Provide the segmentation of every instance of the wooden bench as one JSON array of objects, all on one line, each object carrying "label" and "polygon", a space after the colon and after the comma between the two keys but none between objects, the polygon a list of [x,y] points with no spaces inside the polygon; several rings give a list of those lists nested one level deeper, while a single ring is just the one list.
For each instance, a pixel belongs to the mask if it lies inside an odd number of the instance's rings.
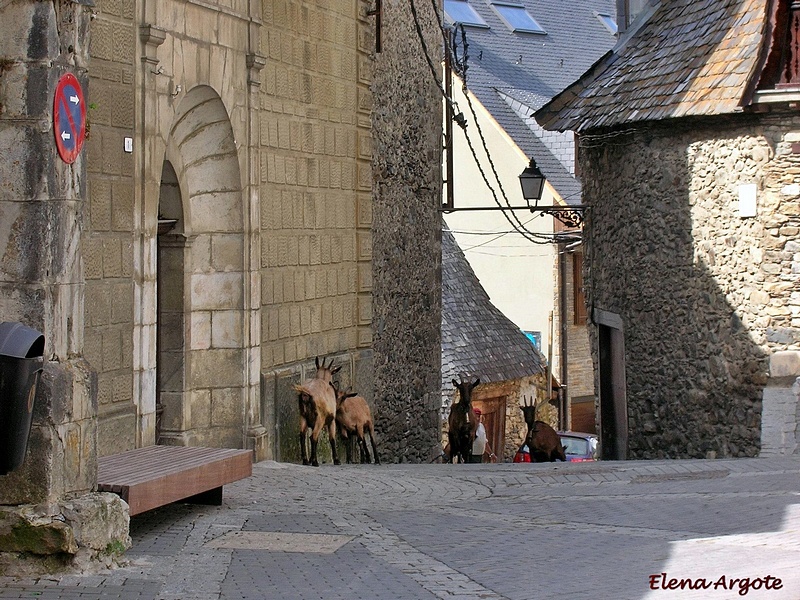
[{"label": "wooden bench", "polygon": [[98,491],[117,493],[129,504],[131,516],[174,502],[181,501],[202,504],[222,504],[222,485],[252,476],[252,450],[244,450],[154,445],[100,458],[98,466]]}]

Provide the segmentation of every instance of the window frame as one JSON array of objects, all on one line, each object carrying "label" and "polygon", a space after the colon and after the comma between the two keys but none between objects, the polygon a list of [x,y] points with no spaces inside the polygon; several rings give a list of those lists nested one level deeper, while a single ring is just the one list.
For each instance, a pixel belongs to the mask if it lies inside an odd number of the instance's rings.
[{"label": "window frame", "polygon": [[[547,35],[546,31],[527,10],[524,5],[511,1],[499,0],[489,2],[491,7],[501,20],[512,32],[529,33],[539,35]],[[501,11],[500,7],[506,9],[521,10],[524,14],[531,22],[535,28],[519,27],[515,26]]]},{"label": "window frame", "polygon": [[593,11],[595,16],[612,35],[617,35],[619,31],[619,27],[617,22],[613,15],[606,13],[601,13],[597,11]]},{"label": "window frame", "polygon": [[[446,20],[453,24],[458,24],[470,27],[489,29],[489,26],[481,16],[469,2],[468,0],[443,0],[442,9],[444,13]],[[472,13],[477,20],[475,21],[465,21],[454,19],[450,12],[448,14],[448,4],[455,5],[463,5],[468,11]]]}]

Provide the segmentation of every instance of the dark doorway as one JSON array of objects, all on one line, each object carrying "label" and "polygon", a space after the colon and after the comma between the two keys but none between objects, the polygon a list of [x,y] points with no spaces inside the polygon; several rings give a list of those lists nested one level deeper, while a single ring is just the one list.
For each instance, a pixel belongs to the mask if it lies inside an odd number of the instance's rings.
[{"label": "dark doorway", "polygon": [[621,318],[617,315],[595,309],[595,321],[598,325],[599,363],[600,419],[601,458],[605,460],[626,460],[628,452],[628,433],[625,372],[624,338]]},{"label": "dark doorway", "polygon": [[174,169],[169,161],[164,161],[160,191],[157,249],[157,282],[156,389],[156,417],[155,444],[175,444],[174,440],[185,427],[182,416],[184,412],[183,406],[185,381],[185,332],[186,326],[184,312],[184,258],[186,239],[179,233],[182,214],[181,195]]}]

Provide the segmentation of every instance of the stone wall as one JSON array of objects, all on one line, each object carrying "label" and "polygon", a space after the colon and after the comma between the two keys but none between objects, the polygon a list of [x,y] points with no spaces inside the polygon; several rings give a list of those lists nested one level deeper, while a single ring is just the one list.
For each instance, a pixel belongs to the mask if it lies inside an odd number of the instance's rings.
[{"label": "stone wall", "polygon": [[[582,136],[580,156],[586,202],[591,205],[587,230],[586,277],[589,306],[620,315],[624,324],[630,458],[754,456],[759,452],[765,387],[770,379],[770,357],[776,353],[800,351],[800,315],[798,233],[800,225],[800,156],[791,149],[800,124],[798,118],[740,117],[636,128],[605,137]],[[753,190],[758,198],[755,216],[739,215],[740,200]]]},{"label": "stone wall", "polygon": [[370,5],[366,0],[346,3],[264,2],[261,46],[266,58],[259,97],[261,129],[261,162],[260,166],[262,286],[262,366],[265,370],[349,349],[368,348],[371,343],[371,226],[372,222],[371,127],[371,94],[373,38],[371,17],[365,15]]},{"label": "stone wall", "polygon": [[[70,180],[88,198],[74,216],[84,227],[66,247],[84,259],[73,289],[58,301],[78,308],[55,328],[65,348],[54,356],[80,359],[87,387],[96,385],[97,417],[81,435],[97,435],[100,456],[157,442],[252,447],[259,459],[273,457],[278,446],[276,397],[282,388],[261,385],[288,373],[299,378],[315,356],[333,356],[351,365],[351,375],[364,395],[377,399],[378,426],[398,460],[419,460],[435,446],[438,432],[439,306],[440,95],[424,60],[408,6],[383,6],[384,51],[375,55],[375,15],[367,15],[373,3],[203,1],[149,3],[101,0],[83,12],[92,43],[78,55],[87,93],[89,133],[82,156],[87,175]],[[441,36],[431,6],[421,3],[420,16],[430,52],[439,53]],[[381,373],[372,380],[373,313],[377,308],[374,331]],[[166,234],[158,229],[161,216],[177,221]],[[27,42],[10,35],[7,44],[20,49]],[[68,439],[77,449],[84,446],[73,431]],[[3,81],[19,88],[19,72]],[[373,145],[373,128],[382,138]]]},{"label": "stone wall", "polygon": [[[77,151],[69,162],[60,158],[56,148],[56,128],[54,101],[59,80],[68,73],[75,76],[86,99],[90,11],[85,5],[72,1],[49,2],[29,1],[4,4],[0,26],[0,243],[0,321],[18,321],[44,334],[44,367],[33,407],[33,424],[24,463],[20,468],[0,477],[0,575],[38,574],[59,569],[87,568],[98,561],[107,567],[129,546],[127,506],[116,496],[93,492],[97,482],[97,380],[84,355],[84,266],[82,242],[87,194],[87,150]],[[70,133],[76,141],[82,133],[79,126]]]},{"label": "stone wall", "polygon": [[[253,447],[258,459],[275,457],[278,440],[274,386],[261,387],[287,371],[298,376],[315,356],[337,356],[360,365],[371,362],[371,81],[374,28],[367,0],[349,3],[275,2],[170,2],[146,4],[125,0],[99,3],[93,8],[90,82],[92,127],[87,149],[89,200],[85,235],[87,358],[97,374],[100,406],[99,448],[103,455],[154,442]],[[159,217],[177,220],[167,233],[156,232]],[[361,384],[372,392],[371,367],[363,367]]]},{"label": "stone wall", "polygon": [[94,380],[83,356],[83,306],[84,292],[80,240],[86,191],[85,156],[79,155],[70,165],[60,159],[56,150],[52,104],[59,78],[70,72],[85,90],[89,15],[83,7],[69,2],[57,7],[47,2],[18,2],[4,8],[0,42],[0,160],[0,246],[3,250],[0,266],[0,321],[18,321],[45,335],[44,368],[33,409],[33,423],[26,459],[21,469],[0,478],[0,504],[44,503],[57,500],[66,493],[90,492],[95,482],[96,390]]},{"label": "stone wall", "polygon": [[[375,376],[376,426],[386,462],[425,462],[439,453],[440,427],[439,423],[441,367],[441,251],[439,206],[441,199],[441,96],[423,52],[409,3],[384,2],[382,20],[382,51],[376,54],[373,84],[373,230],[372,247],[373,315]],[[430,2],[414,2],[430,58],[440,81],[442,35]]]},{"label": "stone wall", "polygon": [[[590,342],[588,320],[576,321],[575,269],[582,270],[582,250],[566,254],[566,280],[564,288],[566,296],[566,312],[567,316],[566,329],[567,378],[566,383],[567,404],[570,408],[570,429],[576,430],[572,422],[572,406],[576,398],[585,401],[587,397],[595,395],[594,384],[594,375]],[[557,305],[561,306],[560,299]],[[584,315],[586,309],[584,305]]]},{"label": "stone wall", "polygon": [[[371,3],[362,0],[348,3],[264,2],[260,46],[266,60],[262,73],[259,97],[260,147],[259,183],[261,202],[261,323],[262,419],[272,439],[270,458],[287,461],[299,461],[297,397],[291,386],[310,375],[315,357],[330,357],[343,368],[338,377],[344,386],[351,385],[372,402],[372,193],[371,91],[374,45],[373,18],[366,15]],[[319,458],[325,462],[331,457],[327,437],[324,433]]]},{"label": "stone wall", "polygon": [[99,447],[102,455],[136,448],[137,409],[133,396],[134,335],[134,234],[138,224],[135,202],[135,155],[124,148],[123,138],[134,136],[136,92],[135,83],[137,29],[135,22],[135,1],[127,0],[123,2],[102,2],[97,5],[91,25],[89,84],[87,119],[89,126],[85,149],[88,180],[85,230],[82,245],[85,264],[86,298],[84,310],[86,359],[96,373],[98,385]]}]

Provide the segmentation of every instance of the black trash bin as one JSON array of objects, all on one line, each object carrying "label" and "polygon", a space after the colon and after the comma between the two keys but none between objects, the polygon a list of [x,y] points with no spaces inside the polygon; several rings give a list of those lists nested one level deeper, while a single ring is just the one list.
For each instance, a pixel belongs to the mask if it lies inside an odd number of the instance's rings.
[{"label": "black trash bin", "polygon": [[43,368],[44,335],[37,331],[20,323],[3,321],[0,325],[0,475],[4,475],[22,466],[24,460],[31,428],[34,403],[37,385]]}]

